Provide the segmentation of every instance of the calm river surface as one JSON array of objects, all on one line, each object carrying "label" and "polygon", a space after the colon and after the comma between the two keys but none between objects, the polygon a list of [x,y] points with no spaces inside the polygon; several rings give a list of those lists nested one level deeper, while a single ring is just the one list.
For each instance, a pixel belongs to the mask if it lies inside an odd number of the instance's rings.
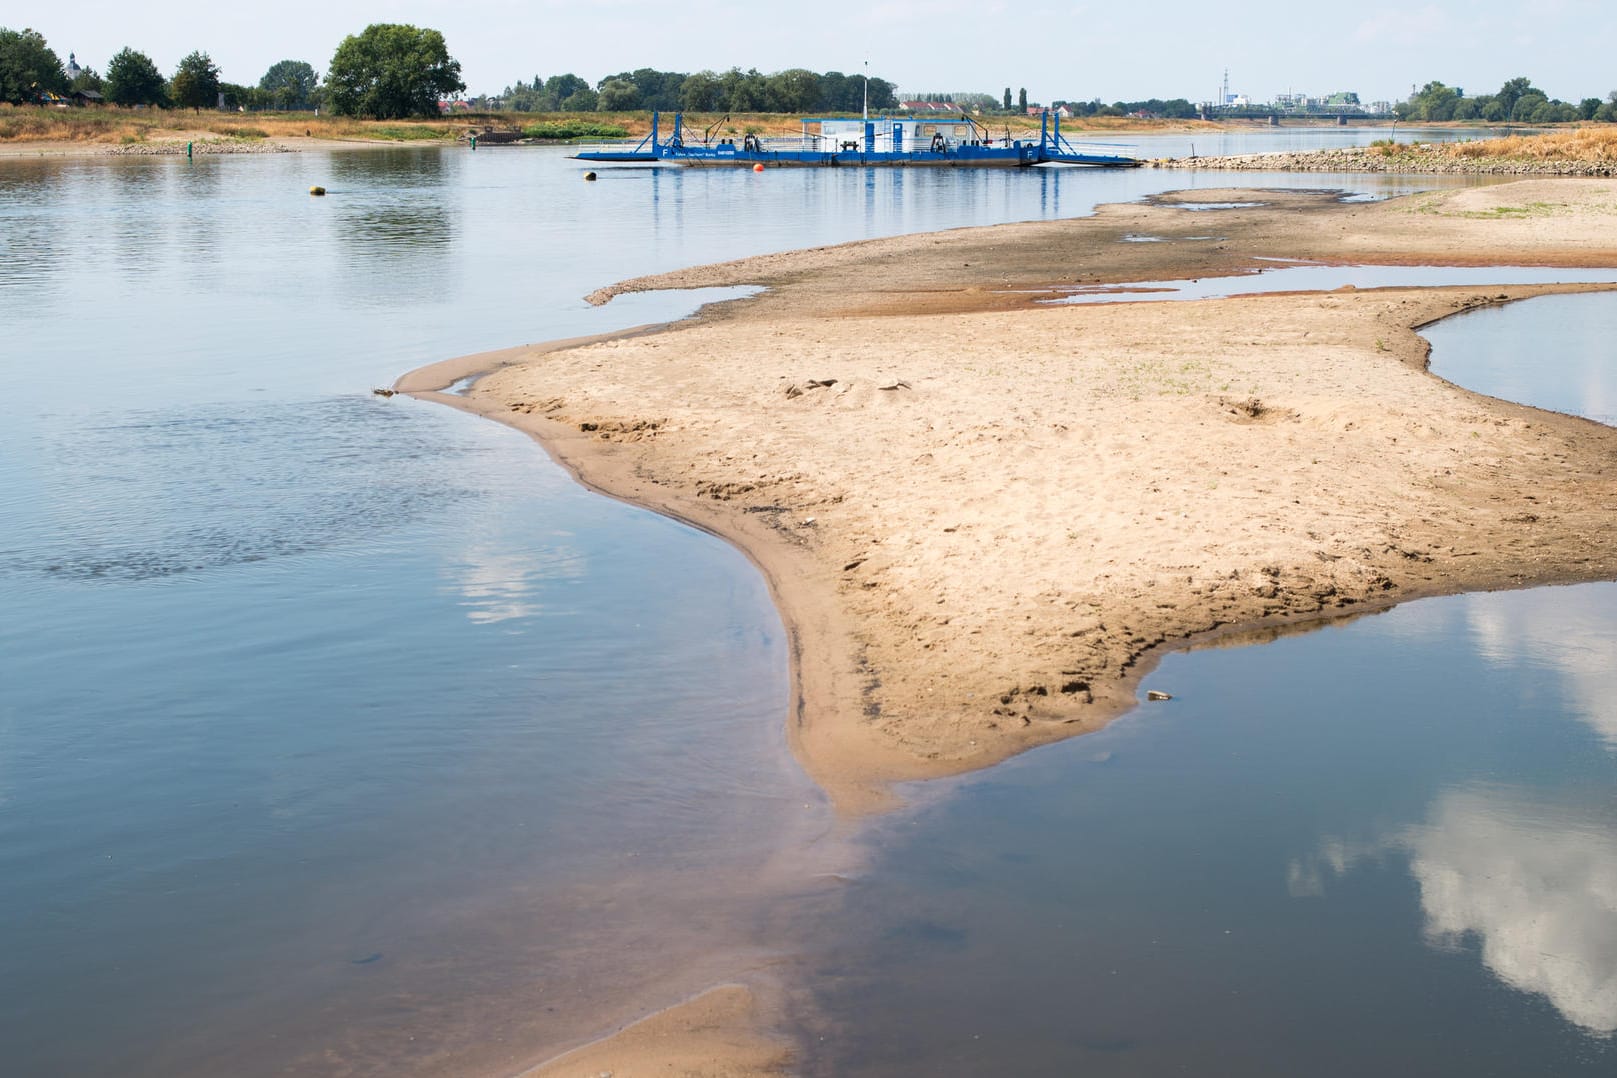
[{"label": "calm river surface", "polygon": [[[592,185],[556,150],[407,149],[230,157],[0,160],[0,364],[13,389],[0,437],[0,1048],[8,1075],[505,1071],[798,946],[758,911],[800,887],[832,825],[824,803],[785,750],[786,648],[758,574],[726,544],[654,515],[582,492],[521,435],[449,410],[368,393],[411,367],[456,355],[681,316],[700,296],[632,296],[592,310],[580,296],[622,277],[773,250],[969,224],[1066,216],[1173,187],[1228,185],[1230,178],[1159,172],[699,171],[604,169]],[[1417,840],[1342,820],[1291,855],[1325,895],[1351,890]],[[1384,132],[1314,129],[1195,140],[1200,154],[1365,142]],[[884,963],[909,939],[899,965],[970,953],[936,916],[879,938]],[[877,1011],[847,1039],[850,1067],[904,1043],[911,1019]],[[1242,184],[1351,188],[1379,196],[1439,181],[1242,175]],[[1166,847],[1153,854],[1177,915],[1200,908],[1186,876],[1209,868]],[[1093,836],[1130,815],[1096,790],[1082,829]],[[1208,785],[1229,777],[1165,736],[1162,751]],[[1463,976],[1487,982],[1461,925],[1447,954]],[[909,885],[899,856],[849,893]],[[1030,817],[1022,828],[1044,857],[1068,839]],[[1054,752],[991,773],[988,784],[1019,783]],[[1503,764],[1499,787],[1530,804],[1537,787]],[[1226,671],[1266,650],[1186,656]],[[1326,841],[1380,851],[1328,862]],[[1189,153],[1182,138],[1141,147],[1151,157]],[[1197,831],[1238,829],[1198,808]],[[1097,741],[1068,746],[1086,775]],[[1352,907],[1346,917],[1381,926],[1379,908]],[[1558,600],[1544,614],[1559,626],[1572,608]],[[964,825],[950,848],[978,841]]]}]

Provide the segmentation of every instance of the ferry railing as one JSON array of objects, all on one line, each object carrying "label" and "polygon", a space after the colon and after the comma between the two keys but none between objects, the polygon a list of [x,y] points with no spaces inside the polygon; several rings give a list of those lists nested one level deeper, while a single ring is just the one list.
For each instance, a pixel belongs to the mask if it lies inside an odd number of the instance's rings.
[{"label": "ferry railing", "polygon": [[1122,144],[1087,142],[1079,142],[1075,143],[1063,138],[1059,144],[1052,143],[1050,149],[1055,152],[1064,154],[1101,155],[1138,158],[1137,146],[1130,144]]}]

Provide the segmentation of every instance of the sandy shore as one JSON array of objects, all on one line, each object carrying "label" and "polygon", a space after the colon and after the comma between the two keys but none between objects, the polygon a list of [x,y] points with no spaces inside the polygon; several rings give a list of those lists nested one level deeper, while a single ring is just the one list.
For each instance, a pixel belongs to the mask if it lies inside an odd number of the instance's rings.
[{"label": "sandy shore", "polygon": [[759,258],[627,282],[611,290],[755,283],[770,291],[657,334],[496,354],[400,384],[409,390],[496,365],[463,403],[529,430],[590,486],[679,516],[737,541],[766,571],[794,636],[799,695],[792,736],[805,765],[846,811],[874,807],[890,782],[981,767],[1038,744],[1098,727],[1128,708],[1160,651],[1213,632],[1375,608],[1415,596],[1617,576],[1617,431],[1469,394],[1427,374],[1418,326],[1460,310],[1553,290],[1532,286],[1336,292],[1160,304],[1038,307],[1059,286],[1253,271],[1264,257],[1396,263],[1617,265],[1617,182],[1540,180],[1357,205],[1314,194],[1203,191],[1194,200],[1264,203],[1249,209],[1187,213],[1172,195],[1152,205],[1105,206],[1095,217],[905,237]]},{"label": "sandy shore", "polygon": [[[1617,181],[1535,180],[1358,205],[1311,193],[1208,191],[1100,210],[1094,218],[952,231],[764,257],[625,282],[592,298],[638,289],[761,283],[768,291],[657,332],[507,350],[422,369],[398,385],[528,429],[587,485],[678,516],[737,542],[768,575],[792,637],[797,700],[790,730],[802,763],[848,813],[881,807],[893,782],[982,767],[1034,746],[1097,728],[1131,707],[1160,654],[1188,642],[1370,611],[1417,596],[1617,577],[1617,430],[1476,395],[1429,375],[1419,326],[1460,311],[1546,293],[1604,286],[1515,286],[1343,291],[1153,304],[1038,305],[1063,287],[1256,271],[1268,257],[1393,264],[1617,266]],[[731,993],[651,1028],[653,1038],[684,1030],[699,1055],[732,1034],[747,1001]],[[780,1067],[777,1045],[754,1039],[724,1055],[740,1073]],[[489,371],[465,398],[431,392],[476,370]],[[1185,212],[1185,200],[1263,203],[1247,209]],[[565,1062],[607,1069],[624,1043],[604,1050]]]}]

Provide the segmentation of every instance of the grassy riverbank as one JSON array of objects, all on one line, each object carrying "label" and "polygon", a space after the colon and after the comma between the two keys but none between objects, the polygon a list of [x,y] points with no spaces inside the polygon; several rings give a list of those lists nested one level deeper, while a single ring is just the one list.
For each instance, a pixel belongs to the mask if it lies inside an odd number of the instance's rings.
[{"label": "grassy riverbank", "polygon": [[[375,121],[298,112],[233,113],[212,111],[104,108],[64,109],[28,106],[0,108],[0,145],[45,143],[117,146],[211,137],[229,140],[293,140],[302,138],[416,143],[455,141],[475,129],[520,130],[527,136],[563,140],[579,138],[642,138],[651,131],[651,113],[500,113],[462,114],[436,119]],[[789,114],[688,114],[686,126],[696,132],[711,129],[714,137],[795,135],[801,130],[801,117]],[[1149,132],[1211,127],[1198,122],[1136,120],[1119,117],[1096,117],[1082,122],[1068,121],[1066,131]],[[1013,116],[989,118],[984,124],[997,138],[1005,131],[1017,138],[1038,130],[1038,118]]]}]

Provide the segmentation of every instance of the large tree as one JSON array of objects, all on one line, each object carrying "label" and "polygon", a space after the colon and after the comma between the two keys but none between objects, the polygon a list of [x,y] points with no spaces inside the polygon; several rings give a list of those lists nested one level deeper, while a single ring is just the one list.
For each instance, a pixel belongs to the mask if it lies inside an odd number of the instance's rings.
[{"label": "large tree", "polygon": [[43,36],[31,29],[16,31],[0,27],[0,99],[15,104],[35,101],[44,92],[65,94],[70,87],[59,57],[48,46]]},{"label": "large tree", "polygon": [[112,103],[122,105],[164,104],[165,100],[165,81],[152,60],[144,54],[126,47],[114,56],[109,63],[105,79],[105,97]]},{"label": "large tree", "polygon": [[770,76],[766,84],[769,101],[775,111],[791,113],[808,113],[823,109],[821,78],[816,73],[800,68],[786,70]]},{"label": "large tree", "polygon": [[630,111],[641,107],[642,101],[640,92],[634,83],[621,78],[610,78],[603,81],[598,90],[597,108],[602,111]]},{"label": "large tree", "polygon": [[339,114],[383,118],[437,114],[437,102],[444,96],[466,89],[460,78],[460,63],[450,58],[441,32],[402,24],[372,24],[359,35],[346,37],[336,50],[328,70],[327,85],[333,109]]},{"label": "large tree", "polygon": [[1516,77],[1506,81],[1495,96],[1505,118],[1511,118],[1517,104],[1522,97],[1529,95],[1535,95],[1548,98],[1533,85],[1528,77]]},{"label": "large tree", "polygon": [[273,107],[283,110],[300,110],[307,109],[318,81],[318,74],[308,62],[289,60],[282,60],[271,66],[260,81],[259,88],[268,95]]},{"label": "large tree", "polygon": [[214,107],[217,103],[221,82],[219,69],[205,52],[195,51],[181,60],[170,85],[171,97],[177,105],[198,110],[205,107]]},{"label": "large tree", "polygon": [[723,86],[718,75],[710,70],[704,70],[688,76],[681,85],[680,96],[680,105],[687,112],[708,112],[717,111],[721,108],[724,98]]}]

